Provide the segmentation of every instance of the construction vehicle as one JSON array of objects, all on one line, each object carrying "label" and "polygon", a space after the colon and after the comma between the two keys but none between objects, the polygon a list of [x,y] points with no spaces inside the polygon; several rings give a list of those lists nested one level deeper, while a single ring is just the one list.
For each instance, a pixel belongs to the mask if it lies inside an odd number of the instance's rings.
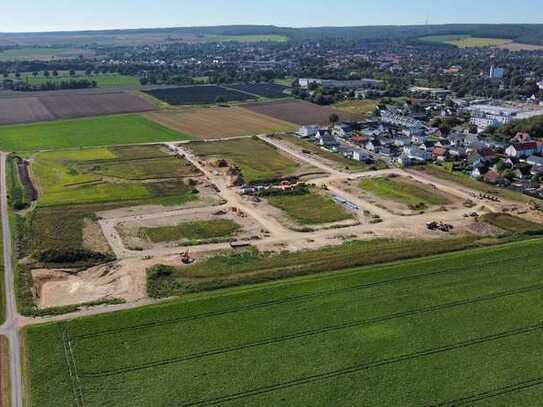
[{"label": "construction vehicle", "polygon": [[430,230],[435,231],[439,231],[447,233],[452,231],[454,228],[454,226],[443,222],[438,222],[435,221],[427,223],[427,228]]},{"label": "construction vehicle", "polygon": [[192,264],[196,261],[194,259],[190,257],[190,255],[188,251],[187,251],[180,254],[182,263],[187,265]]}]

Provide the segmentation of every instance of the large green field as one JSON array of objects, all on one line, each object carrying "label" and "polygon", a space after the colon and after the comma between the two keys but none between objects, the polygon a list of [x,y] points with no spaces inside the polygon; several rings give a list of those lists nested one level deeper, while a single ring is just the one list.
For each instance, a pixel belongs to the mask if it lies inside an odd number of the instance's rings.
[{"label": "large green field", "polygon": [[383,177],[379,178],[371,178],[363,179],[360,183],[360,187],[364,190],[376,195],[384,199],[388,199],[398,203],[413,207],[423,205],[427,207],[438,205],[445,205],[450,202],[445,197],[434,191],[428,186],[420,185],[408,180],[398,177]]},{"label": "large green field", "polygon": [[57,82],[73,80],[81,80],[96,81],[98,87],[103,88],[138,88],[140,85],[139,79],[135,76],[122,75],[118,74],[98,74],[94,75],[78,74],[70,77],[69,73],[64,72],[56,76],[50,75],[48,78],[41,73],[36,76],[29,74],[22,76],[21,80],[28,83],[30,85],[41,85],[48,82]]},{"label": "large green field", "polygon": [[188,140],[190,136],[173,131],[137,115],[123,115],[50,122],[46,122],[28,125],[0,126],[0,150],[9,151],[25,152],[43,150],[74,148],[115,145],[158,142]]},{"label": "large green field", "polygon": [[233,163],[240,168],[242,174],[245,181],[249,183],[257,182],[282,178],[294,174],[299,168],[299,164],[279,152],[275,148],[264,142],[255,138],[247,138],[224,141],[210,142],[196,142],[190,144],[191,149],[198,155],[210,159],[224,159]]},{"label": "large green field", "polygon": [[540,261],[543,240],[534,240],[376,267],[363,268],[255,287],[187,297],[183,300],[136,310],[27,328],[24,333],[27,352],[25,368],[33,406],[155,406],[159,405],[312,406],[349,405],[398,406],[449,405],[524,406],[539,405],[543,392],[543,355],[540,350],[543,339],[543,288]]},{"label": "large green field", "polygon": [[180,202],[193,198],[189,188],[180,178],[197,175],[197,171],[184,160],[170,155],[162,147],[148,145],[143,146],[99,148],[80,150],[42,152],[35,155],[32,165],[32,169],[40,194],[38,206],[60,206],[64,205],[146,200],[165,197],[169,199],[177,197]]},{"label": "large green field", "polygon": [[441,44],[446,44],[455,46],[461,48],[490,47],[494,47],[507,44],[512,42],[512,40],[496,38],[483,38],[473,37],[470,35],[439,35],[437,36],[432,36],[424,37],[420,38],[421,41],[426,42]]}]

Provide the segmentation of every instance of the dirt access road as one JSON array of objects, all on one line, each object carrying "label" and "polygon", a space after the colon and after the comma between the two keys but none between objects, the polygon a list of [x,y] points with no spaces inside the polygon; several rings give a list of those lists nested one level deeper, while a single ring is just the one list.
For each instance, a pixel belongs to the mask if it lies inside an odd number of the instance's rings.
[{"label": "dirt access road", "polygon": [[[183,156],[202,172],[217,188],[220,196],[227,203],[216,209],[238,207],[270,234],[266,237],[251,243],[260,250],[275,250],[279,247],[290,250],[315,249],[323,246],[341,243],[345,235],[355,236],[398,237],[417,237],[424,236],[432,238],[437,236],[426,229],[426,223],[432,221],[440,221],[461,226],[465,224],[464,215],[468,209],[461,207],[447,211],[427,213],[408,217],[394,214],[389,211],[357,197],[331,184],[340,181],[361,179],[365,177],[378,177],[393,175],[408,177],[425,184],[430,185],[461,200],[469,200],[473,191],[457,188],[434,178],[429,179],[414,172],[408,172],[401,169],[391,169],[357,173],[349,173],[343,172],[296,150],[286,143],[260,134],[260,139],[299,161],[309,164],[329,174],[309,182],[317,186],[326,186],[331,193],[357,205],[360,213],[366,211],[381,218],[382,222],[378,224],[363,223],[359,225],[336,229],[325,229],[308,233],[295,231],[287,228],[269,213],[256,207],[239,195],[235,188],[230,186],[226,177],[219,175],[206,165],[184,144],[168,143],[168,147],[177,154]],[[106,238],[119,259],[173,256],[183,251],[188,250],[196,255],[228,249],[230,245],[222,243],[185,247],[157,247],[142,251],[128,250],[116,228],[119,223],[134,220],[144,221],[156,218],[160,214],[150,214],[133,217],[106,219],[100,221]],[[502,211],[499,206],[484,202],[487,211]],[[178,214],[188,213],[185,209],[179,209]]]},{"label": "dirt access road", "polygon": [[8,207],[6,177],[6,154],[2,152],[0,155],[0,201],[2,221],[2,230],[5,284],[6,296],[6,322],[0,328],[0,335],[7,336],[9,343],[9,363],[11,390],[11,403],[12,407],[21,407],[23,390],[22,387],[21,364],[21,348],[18,323],[19,317],[16,306],[15,279],[12,261],[11,238],[8,211]]}]

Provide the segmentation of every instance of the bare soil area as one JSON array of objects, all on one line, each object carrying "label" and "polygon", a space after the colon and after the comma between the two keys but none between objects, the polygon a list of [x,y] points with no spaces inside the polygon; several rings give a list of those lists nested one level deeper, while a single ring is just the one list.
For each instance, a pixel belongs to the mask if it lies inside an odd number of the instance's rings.
[{"label": "bare soil area", "polygon": [[208,242],[206,241],[192,242],[184,240],[160,243],[153,243],[142,233],[142,229],[158,227],[171,226],[198,221],[208,221],[224,219],[232,220],[242,228],[230,238],[222,240],[228,241],[233,240],[244,241],[257,240],[263,237],[265,233],[256,221],[244,214],[236,213],[227,207],[221,207],[219,208],[207,208],[181,211],[162,214],[157,214],[157,216],[141,216],[121,221],[117,224],[116,229],[120,236],[126,248],[133,250],[147,250],[157,247],[167,246],[168,247],[180,247],[189,244],[203,244]]}]

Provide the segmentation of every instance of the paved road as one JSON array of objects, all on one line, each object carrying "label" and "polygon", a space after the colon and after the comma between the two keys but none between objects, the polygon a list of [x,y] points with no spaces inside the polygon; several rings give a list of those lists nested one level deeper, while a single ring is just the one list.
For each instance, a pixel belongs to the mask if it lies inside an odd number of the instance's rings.
[{"label": "paved road", "polygon": [[16,306],[16,301],[14,281],[14,271],[12,265],[12,258],[11,241],[8,212],[7,190],[6,183],[6,153],[0,153],[0,200],[2,223],[2,231],[5,281],[6,297],[6,323],[0,327],[0,334],[7,336],[9,341],[10,359],[10,372],[12,407],[22,407],[22,394],[21,361],[19,333],[17,323],[18,316]]}]

